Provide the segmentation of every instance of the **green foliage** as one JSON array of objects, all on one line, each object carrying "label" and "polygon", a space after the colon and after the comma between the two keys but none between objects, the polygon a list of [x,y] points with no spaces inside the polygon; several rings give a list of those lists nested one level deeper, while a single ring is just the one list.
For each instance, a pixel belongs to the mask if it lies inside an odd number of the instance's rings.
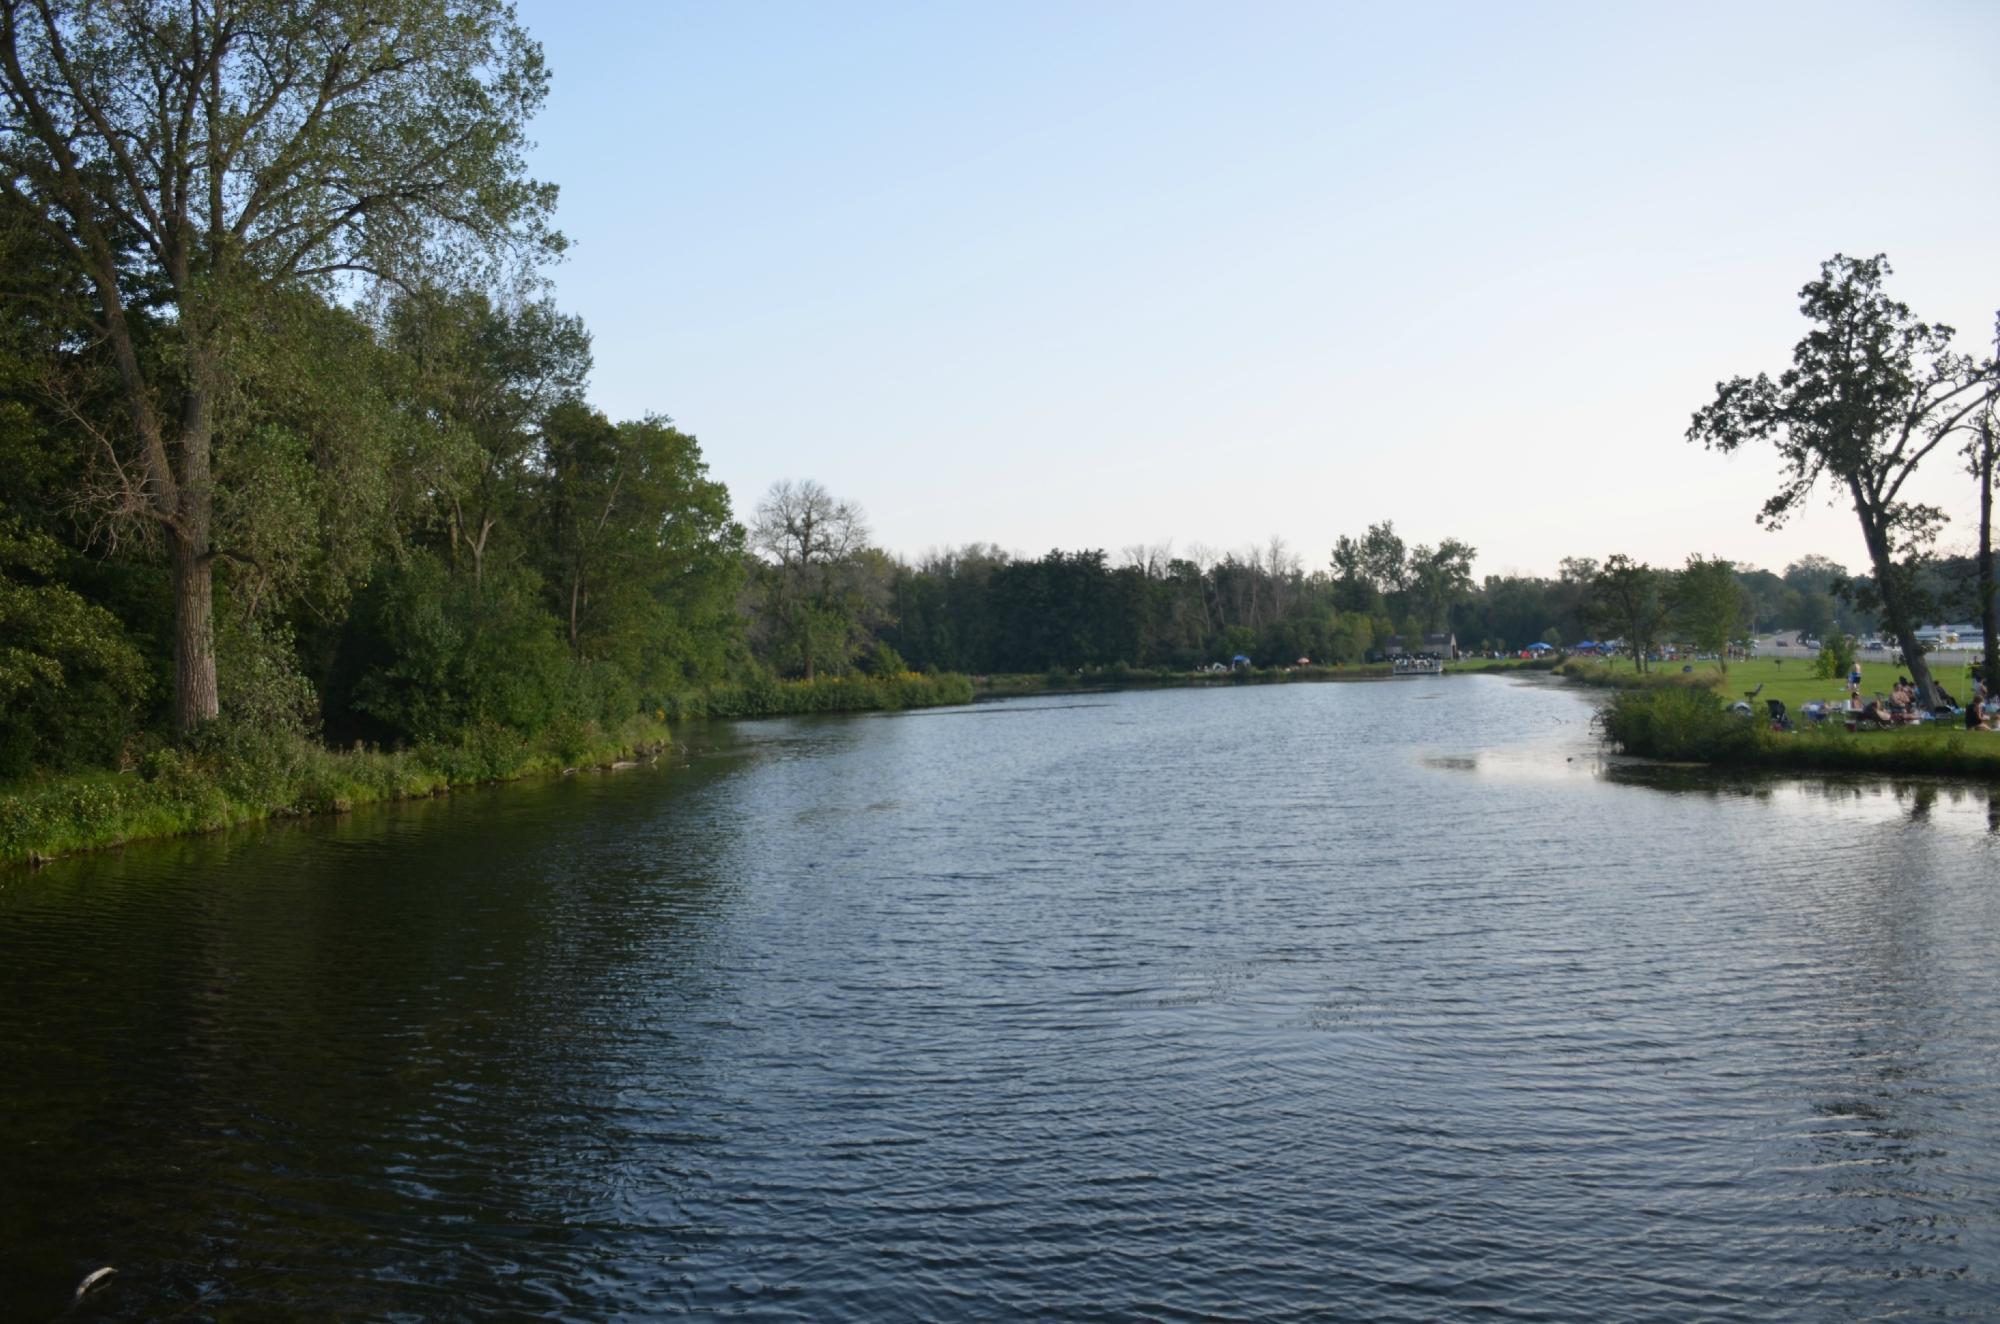
[{"label": "green foliage", "polygon": [[861,656],[857,663],[857,668],[863,675],[873,678],[897,676],[910,670],[902,655],[886,643],[878,641]]},{"label": "green foliage", "polygon": [[1712,690],[1669,684],[1618,691],[1601,714],[1604,733],[1617,747],[1627,753],[1669,760],[1718,760],[1741,759],[1758,744],[1757,721],[1725,710]]},{"label": "green foliage", "polygon": [[1639,690],[1666,688],[1694,689],[1712,693],[1721,680],[1715,672],[1698,671],[1689,673],[1677,671],[1627,671],[1614,666],[1610,661],[1577,656],[1540,664],[1567,678],[1583,684],[1616,689]]},{"label": "green foliage", "polygon": [[260,729],[305,735],[317,732],[320,722],[319,698],[309,678],[303,674],[292,633],[285,625],[265,619],[240,619],[233,612],[226,614],[218,632],[218,683],[225,713],[238,722]]},{"label": "green foliage", "polygon": [[34,765],[62,768],[115,762],[133,727],[150,680],[146,663],[112,614],[52,579],[60,549],[52,539],[13,520],[0,517],[0,776],[18,776]]},{"label": "green foliage", "polygon": [[533,739],[492,723],[478,723],[457,739],[393,753],[364,750],[339,753],[290,733],[225,717],[203,725],[184,746],[158,748],[142,759],[139,773],[87,772],[69,776],[40,776],[0,785],[0,862],[40,859],[140,839],[211,830],[273,817],[344,811],[366,804],[434,795],[452,786],[557,773],[579,766],[596,766],[661,748],[668,731],[657,721],[634,717],[608,730],[589,723],[562,725]]},{"label": "green foliage", "polygon": [[1857,656],[1852,638],[1835,630],[1826,637],[1815,659],[1813,671],[1816,678],[1843,680],[1850,675]]},{"label": "green foliage", "polygon": [[1726,674],[1728,647],[1749,624],[1750,608],[1748,595],[1738,578],[1733,563],[1725,559],[1690,556],[1684,568],[1673,575],[1670,592],[1674,617],[1698,650],[1718,657]]},{"label": "green foliage", "polygon": [[746,718],[932,707],[970,703],[973,698],[973,683],[965,675],[905,673],[867,677],[825,677],[813,681],[781,680],[763,672],[739,683],[712,686],[674,696],[666,707],[671,720],[696,717]]},{"label": "green foliage", "polygon": [[751,577],[750,642],[768,664],[811,681],[823,671],[842,673],[867,644],[870,630],[884,621],[893,567],[886,556],[867,545],[867,527],[859,506],[835,499],[822,485],[810,482],[776,482],[759,505],[748,535],[748,546],[759,555]]},{"label": "green foliage", "polygon": [[518,571],[491,575],[483,587],[452,573],[434,556],[422,553],[387,575],[357,605],[354,634],[370,656],[352,690],[352,708],[378,721],[389,736],[413,742],[438,742],[487,723],[524,733],[544,729],[569,707],[571,716],[598,718],[599,712],[576,713],[571,704],[585,686],[561,636],[559,624],[543,607],[534,576]]},{"label": "green foliage", "polygon": [[525,175],[526,124],[546,94],[547,70],[505,0],[350,0],[337,7],[243,0],[202,20],[185,5],[44,5],[36,22],[7,9],[0,83],[9,112],[0,123],[9,201],[48,237],[33,287],[49,297],[46,348],[89,381],[92,359],[111,360],[119,410],[69,409],[94,457],[72,492],[124,535],[165,544],[175,581],[174,719],[182,731],[216,716],[213,565],[220,556],[245,569],[243,615],[257,617],[265,593],[352,587],[371,564],[375,534],[396,521],[390,491],[420,469],[390,462],[401,429],[379,344],[357,318],[334,307],[343,279],[404,282],[421,272],[515,273],[562,248],[549,224],[555,192]]},{"label": "green foliage", "polygon": [[1646,671],[1649,653],[1656,647],[1668,614],[1664,580],[1658,570],[1623,555],[1613,555],[1598,568],[1590,583],[1590,603],[1596,619],[1607,632],[1616,634],[1630,651],[1636,671]]}]

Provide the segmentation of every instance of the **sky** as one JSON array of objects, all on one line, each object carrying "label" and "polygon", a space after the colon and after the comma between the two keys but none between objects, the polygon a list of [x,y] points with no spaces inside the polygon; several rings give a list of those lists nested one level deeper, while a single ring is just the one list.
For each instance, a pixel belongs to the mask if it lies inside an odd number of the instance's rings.
[{"label": "sky", "polygon": [[[1987,354],[2000,298],[2000,3],[1567,5],[1256,3],[568,3],[522,0],[519,13],[553,70],[532,168],[561,187],[559,223],[574,247],[552,274],[557,299],[594,333],[593,401],[616,419],[663,412],[694,434],[744,519],[776,479],[814,479],[865,508],[877,544],[905,557],[977,540],[1020,554],[1170,543],[1177,555],[1286,541],[1309,569],[1324,567],[1335,537],[1390,519],[1408,542],[1469,541],[1479,574],[1552,574],[1560,557],[1623,554],[1668,565],[1696,552],[1778,569],[1809,551],[1864,565],[1851,511],[1821,504],[1776,533],[1753,519],[1779,480],[1772,454],[1712,455],[1682,438],[1720,378],[1783,369],[1805,328],[1796,292],[1834,252],[1891,256],[1891,293]],[[1943,545],[1971,547],[1974,486],[1940,456],[1918,482],[1954,518]]]}]

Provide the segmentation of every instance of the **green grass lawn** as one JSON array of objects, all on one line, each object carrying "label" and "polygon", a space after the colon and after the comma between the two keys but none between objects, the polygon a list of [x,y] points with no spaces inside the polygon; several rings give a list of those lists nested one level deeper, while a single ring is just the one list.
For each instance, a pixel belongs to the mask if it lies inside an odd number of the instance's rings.
[{"label": "green grass lawn", "polygon": [[[1773,699],[1782,701],[1795,714],[1809,701],[1820,700],[1835,706],[1846,702],[1846,679],[1817,679],[1813,674],[1814,660],[1807,658],[1783,659],[1769,657],[1730,663],[1725,680],[1716,662],[1693,662],[1693,676],[1715,684],[1719,693],[1732,700],[1744,698],[1759,685],[1764,685],[1755,702]],[[1879,661],[1862,656],[1862,695],[1864,702],[1878,692],[1886,695],[1899,674],[1908,674],[1892,665],[1884,654]],[[1962,702],[1970,696],[1971,687],[1963,664],[1945,664],[1934,671],[1934,678]],[[1633,675],[1632,662],[1621,659],[1600,665],[1608,679]],[[1682,663],[1659,663],[1652,666],[1651,674],[1664,677],[1681,675]]]}]

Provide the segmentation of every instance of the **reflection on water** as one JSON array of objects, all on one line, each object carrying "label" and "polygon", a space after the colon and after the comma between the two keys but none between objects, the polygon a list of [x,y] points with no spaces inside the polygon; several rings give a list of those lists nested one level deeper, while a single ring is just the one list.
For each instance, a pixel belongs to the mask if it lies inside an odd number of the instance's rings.
[{"label": "reflection on water", "polygon": [[1590,743],[1587,703],[1550,685],[1473,678],[1149,694],[898,716],[720,726],[695,733],[682,766],[455,797],[335,820],[170,843],[1,876],[0,1315],[54,1317],[86,1272],[117,1267],[80,1313],[103,1317],[729,1314],[773,1318],[1594,1318],[1977,1316],[2000,1297],[2000,1051],[2000,802],[1989,789],[1920,780],[1803,782],[1631,765]]}]

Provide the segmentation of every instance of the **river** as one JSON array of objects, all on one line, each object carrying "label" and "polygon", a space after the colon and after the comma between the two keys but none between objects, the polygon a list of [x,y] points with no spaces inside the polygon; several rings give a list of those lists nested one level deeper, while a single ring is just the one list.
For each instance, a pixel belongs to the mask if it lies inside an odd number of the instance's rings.
[{"label": "river", "polygon": [[776,1320],[1995,1318],[2000,1285],[2000,799],[1949,784],[1751,780],[1613,765],[1589,738],[1590,696],[1524,678],[1451,678],[1023,699],[962,710],[698,727],[673,763],[112,852],[0,877],[0,1317],[53,1318],[87,1272],[113,1267],[76,1313],[93,1318],[721,1316]]}]

